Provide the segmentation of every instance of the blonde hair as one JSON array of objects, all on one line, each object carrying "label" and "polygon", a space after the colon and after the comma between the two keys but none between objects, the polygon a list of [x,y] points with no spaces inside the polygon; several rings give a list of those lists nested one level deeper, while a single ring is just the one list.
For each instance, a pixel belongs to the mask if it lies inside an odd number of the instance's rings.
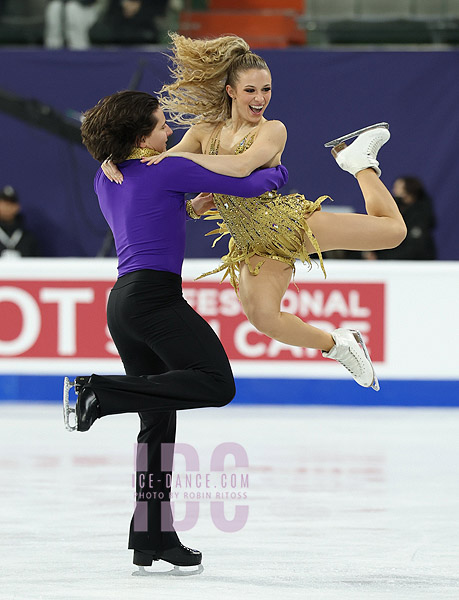
[{"label": "blonde hair", "polygon": [[163,86],[159,93],[162,109],[169,113],[170,120],[182,126],[187,126],[200,122],[221,122],[231,117],[231,101],[226,91],[226,85],[235,86],[240,72],[251,69],[269,69],[264,59],[250,51],[249,45],[240,37],[233,35],[224,36],[213,39],[193,39],[170,32],[172,43],[171,71],[173,82]]}]

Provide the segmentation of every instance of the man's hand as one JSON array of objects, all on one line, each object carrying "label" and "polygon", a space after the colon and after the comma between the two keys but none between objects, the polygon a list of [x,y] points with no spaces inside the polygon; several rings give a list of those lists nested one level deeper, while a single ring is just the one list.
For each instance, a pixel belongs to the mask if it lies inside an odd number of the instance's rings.
[{"label": "man's hand", "polygon": [[216,207],[215,206],[212,193],[201,193],[191,201],[194,210],[198,215],[202,215],[209,210]]}]

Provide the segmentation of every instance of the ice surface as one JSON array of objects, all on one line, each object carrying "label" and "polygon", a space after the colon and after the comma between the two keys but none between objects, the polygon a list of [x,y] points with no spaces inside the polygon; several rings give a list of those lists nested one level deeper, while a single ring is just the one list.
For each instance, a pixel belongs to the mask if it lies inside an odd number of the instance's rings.
[{"label": "ice surface", "polygon": [[[195,446],[199,456],[201,474],[209,473],[212,453],[221,442],[235,442],[244,447],[249,457],[248,522],[239,532],[222,532],[211,519],[209,499],[201,502],[198,523],[190,530],[179,533],[183,543],[203,551],[205,572],[195,577],[133,577],[132,553],[127,550],[127,531],[134,503],[133,460],[137,423],[136,415],[112,416],[98,421],[88,433],[65,432],[60,405],[4,405],[0,405],[1,550],[0,561],[0,598],[7,600],[76,599],[145,600],[166,597],[181,600],[271,599],[292,600],[459,599],[459,410],[450,409],[424,409],[231,406],[223,408],[180,412],[177,440]],[[236,501],[226,503],[225,514],[231,519]],[[184,514],[184,498],[177,505],[177,517]],[[156,563],[152,570],[170,570],[166,563]],[[225,468],[234,474],[241,470],[232,470],[230,457]],[[185,467],[177,457],[177,472]]]}]

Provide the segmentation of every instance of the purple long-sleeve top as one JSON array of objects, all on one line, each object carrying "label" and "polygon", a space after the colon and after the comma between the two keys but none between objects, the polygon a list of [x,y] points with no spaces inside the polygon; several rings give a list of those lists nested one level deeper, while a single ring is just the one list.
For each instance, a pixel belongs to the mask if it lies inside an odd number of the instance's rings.
[{"label": "purple long-sleeve top", "polygon": [[283,166],[256,171],[246,178],[236,178],[217,174],[207,170],[191,161],[180,157],[169,157],[156,165],[148,166],[136,159],[126,161],[118,165],[124,176],[124,182],[120,185],[110,182],[100,168],[96,174],[94,186],[102,212],[113,233],[118,259],[118,276],[142,269],[169,271],[180,275],[185,251],[185,232],[186,214],[184,193],[210,192],[245,197],[254,197],[271,190],[279,188],[288,181],[288,170]]}]

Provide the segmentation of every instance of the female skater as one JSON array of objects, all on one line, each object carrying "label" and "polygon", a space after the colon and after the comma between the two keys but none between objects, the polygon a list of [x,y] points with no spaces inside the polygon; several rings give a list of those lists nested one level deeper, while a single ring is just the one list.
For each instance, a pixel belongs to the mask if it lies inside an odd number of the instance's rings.
[{"label": "female skater", "polygon": [[[334,249],[371,250],[396,247],[406,236],[405,224],[391,195],[379,178],[380,172],[376,154],[390,136],[386,124],[362,132],[349,147],[337,139],[333,153],[340,167],[356,177],[364,198],[367,215],[320,212],[320,204],[325,196],[312,203],[299,194],[283,196],[271,191],[258,198],[244,199],[226,195],[214,195],[215,204],[224,223],[217,232],[231,234],[228,254],[222,258],[223,264],[216,271],[225,269],[238,293],[246,316],[259,331],[277,340],[290,345],[320,349],[324,356],[341,362],[361,386],[379,389],[374,370],[359,332],[342,329],[329,333],[308,324],[294,315],[281,311],[281,301],[291,280],[296,258],[310,263],[309,253],[317,252],[322,266],[321,252]],[[179,144],[163,155],[148,160],[148,164],[159,163],[164,157],[185,157],[217,173],[241,177],[256,169],[279,165],[287,136],[285,126],[279,121],[268,121],[263,117],[271,97],[271,75],[265,60],[252,52],[244,40],[235,36],[226,36],[211,40],[193,40],[172,33],[172,82],[162,88],[162,105],[176,124],[191,126]],[[113,181],[122,182],[121,174],[109,166],[104,167],[105,172]]]}]

